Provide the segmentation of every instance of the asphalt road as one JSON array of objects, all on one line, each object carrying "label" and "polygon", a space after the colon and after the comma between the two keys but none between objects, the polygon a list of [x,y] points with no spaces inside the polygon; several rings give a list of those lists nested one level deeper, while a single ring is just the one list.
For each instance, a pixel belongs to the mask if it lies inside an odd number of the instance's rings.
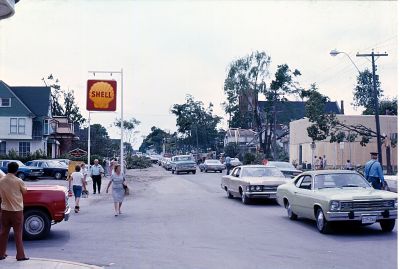
[{"label": "asphalt road", "polygon": [[[157,166],[143,171],[131,171],[130,184],[134,194],[127,198],[123,206],[123,214],[117,217],[113,215],[112,198],[104,193],[83,200],[81,213],[73,215],[69,221],[53,226],[49,238],[39,241],[25,242],[26,252],[29,256],[69,260],[103,266],[107,268],[118,268],[207,269],[280,268],[284,269],[299,268],[315,269],[340,268],[397,268],[397,226],[393,233],[383,235],[378,224],[362,228],[338,227],[334,234],[322,235],[315,229],[315,223],[307,220],[290,221],[286,216],[285,210],[273,202],[258,202],[251,205],[243,205],[240,200],[229,200],[219,187],[221,174],[216,173],[189,175],[173,175]],[[65,181],[45,180],[28,184],[47,183],[65,184]]]}]

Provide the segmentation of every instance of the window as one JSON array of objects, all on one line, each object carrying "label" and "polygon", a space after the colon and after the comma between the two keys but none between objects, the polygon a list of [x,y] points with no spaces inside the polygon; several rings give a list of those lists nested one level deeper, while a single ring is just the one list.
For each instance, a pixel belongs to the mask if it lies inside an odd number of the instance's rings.
[{"label": "window", "polygon": [[24,157],[28,156],[28,155],[30,152],[30,142],[19,142],[19,156]]},{"label": "window", "polygon": [[12,134],[16,134],[17,132],[17,120],[19,119],[15,118],[10,118],[10,133]]},{"label": "window", "polygon": [[306,189],[311,190],[312,181],[312,177],[308,175],[306,177],[305,175],[300,185],[301,190],[302,189]]},{"label": "window", "polygon": [[295,186],[299,188],[300,187],[300,183],[301,183],[303,178],[305,177],[303,176],[301,176],[297,178],[297,181],[296,179],[294,183],[295,185]]},{"label": "window", "polygon": [[9,98],[0,98],[0,107],[10,107],[11,105],[11,99]]},{"label": "window", "polygon": [[44,127],[43,134],[45,135],[49,135],[50,131],[49,120],[47,119],[45,120],[44,121]]},{"label": "window", "polygon": [[25,125],[26,121],[25,118],[19,118],[18,121],[18,134],[25,134]]},{"label": "window", "polygon": [[2,141],[1,143],[0,141],[0,155],[6,155],[7,151],[6,153],[6,141]]}]

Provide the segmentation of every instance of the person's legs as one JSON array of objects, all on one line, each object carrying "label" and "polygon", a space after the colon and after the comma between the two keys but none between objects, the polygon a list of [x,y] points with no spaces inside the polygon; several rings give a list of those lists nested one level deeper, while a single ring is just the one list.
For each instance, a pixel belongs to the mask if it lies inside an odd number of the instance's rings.
[{"label": "person's legs", "polygon": [[101,176],[102,175],[98,176],[97,187],[98,185],[98,192],[100,195],[101,187]]},{"label": "person's legs", "polygon": [[96,182],[97,176],[92,176],[93,188],[93,194],[96,194]]},{"label": "person's legs", "polygon": [[119,208],[118,210],[119,205],[118,202],[114,202],[115,215],[117,216],[119,213]]},{"label": "person's legs", "polygon": [[5,257],[9,234],[11,226],[11,223],[9,217],[8,211],[6,211],[2,210],[1,215],[2,213],[1,222],[0,241],[0,258]]},{"label": "person's legs", "polygon": [[22,259],[26,258],[24,251],[23,242],[23,221],[24,217],[23,215],[23,211],[16,211],[18,212],[13,212],[14,218],[13,216],[13,221],[12,225],[14,233],[14,237],[16,245],[17,252],[16,257],[16,259]]},{"label": "person's legs", "polygon": [[121,212],[122,202],[119,202],[119,214],[123,213]]}]

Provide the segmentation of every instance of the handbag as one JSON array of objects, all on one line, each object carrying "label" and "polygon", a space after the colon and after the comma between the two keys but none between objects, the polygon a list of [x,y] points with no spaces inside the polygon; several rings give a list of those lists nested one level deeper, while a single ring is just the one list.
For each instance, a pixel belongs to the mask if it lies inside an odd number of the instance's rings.
[{"label": "handbag", "polygon": [[123,185],[122,183],[125,193],[125,195],[129,195],[129,189],[127,185],[126,184],[125,178],[124,177],[123,183]]},{"label": "handbag", "polygon": [[82,193],[81,197],[84,198],[88,198],[89,194],[89,191],[85,190],[83,190]]}]

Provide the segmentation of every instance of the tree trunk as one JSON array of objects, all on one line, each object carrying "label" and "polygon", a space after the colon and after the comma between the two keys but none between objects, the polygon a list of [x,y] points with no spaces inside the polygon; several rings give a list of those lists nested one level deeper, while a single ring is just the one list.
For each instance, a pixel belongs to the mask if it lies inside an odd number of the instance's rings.
[{"label": "tree trunk", "polygon": [[393,172],[391,164],[391,157],[390,146],[386,146],[386,156],[387,170],[387,174],[392,176]]}]

